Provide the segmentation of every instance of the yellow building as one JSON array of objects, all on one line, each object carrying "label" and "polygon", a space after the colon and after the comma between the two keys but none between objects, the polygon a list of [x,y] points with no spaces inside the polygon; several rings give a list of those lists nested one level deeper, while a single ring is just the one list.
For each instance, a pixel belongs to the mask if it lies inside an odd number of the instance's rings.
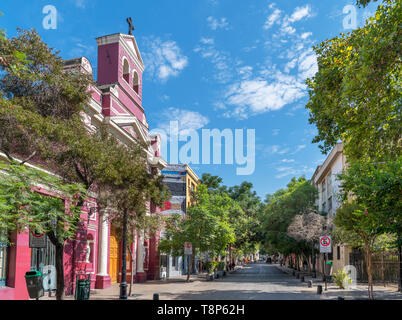
[{"label": "yellow building", "polygon": [[193,203],[194,201],[193,196],[192,196],[195,191],[197,187],[201,182],[201,181],[191,168],[190,166],[186,165],[186,208],[190,207]]}]

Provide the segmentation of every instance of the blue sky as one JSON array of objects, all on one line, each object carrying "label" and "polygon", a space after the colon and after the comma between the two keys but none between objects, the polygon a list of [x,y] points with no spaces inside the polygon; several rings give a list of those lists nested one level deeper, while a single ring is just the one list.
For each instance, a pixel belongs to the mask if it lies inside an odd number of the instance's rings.
[{"label": "blue sky", "polygon": [[[311,143],[317,129],[308,123],[308,111],[304,108],[309,96],[304,80],[313,75],[317,69],[313,46],[342,32],[349,32],[353,26],[353,20],[347,20],[346,29],[344,20],[353,13],[348,5],[354,5],[354,0],[313,0],[309,1],[289,0],[274,1],[260,0],[245,1],[231,0],[197,0],[143,1],[121,0],[110,1],[98,0],[43,0],[22,1],[10,0],[1,2],[0,9],[4,14],[0,19],[0,28],[6,29],[8,37],[16,35],[16,28],[35,28],[50,46],[60,51],[60,55],[65,59],[86,56],[95,68],[97,63],[96,37],[119,32],[127,33],[126,17],[132,16],[136,29],[134,33],[145,63],[143,86],[143,103],[151,129],[166,127],[170,120],[179,120],[180,129],[256,129],[256,159],[255,172],[248,176],[236,176],[236,165],[192,165],[199,177],[205,172],[222,177],[226,185],[240,184],[244,180],[250,181],[261,198],[285,186],[293,176],[311,177],[317,165],[325,159],[317,145]],[[45,5],[53,5],[57,10],[57,29],[44,29],[42,22],[45,16],[42,12]],[[365,9],[356,9],[356,26],[361,26],[367,17],[375,12],[375,4]]]}]

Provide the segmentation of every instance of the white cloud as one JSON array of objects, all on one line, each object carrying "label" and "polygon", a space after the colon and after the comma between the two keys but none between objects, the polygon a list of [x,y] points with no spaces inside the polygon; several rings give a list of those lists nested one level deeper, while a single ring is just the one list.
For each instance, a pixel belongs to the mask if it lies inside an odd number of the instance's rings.
[{"label": "white cloud", "polygon": [[301,37],[302,39],[306,39],[312,35],[312,32],[306,32],[302,34]]},{"label": "white cloud", "polygon": [[310,5],[307,5],[303,7],[296,7],[295,10],[289,19],[289,22],[293,23],[297,21],[301,20],[304,18],[308,18],[313,16],[312,11]]},{"label": "white cloud", "polygon": [[279,71],[272,72],[265,72],[268,78],[258,77],[251,79],[241,80],[229,87],[226,92],[225,99],[225,104],[235,106],[234,110],[227,113],[227,117],[236,116],[244,119],[252,115],[263,113],[269,111],[279,110],[286,105],[295,102],[306,95],[306,87],[304,83],[300,81],[294,76],[286,75]]},{"label": "white cloud", "polygon": [[299,75],[302,79],[306,79],[314,76],[315,74],[318,70],[317,58],[315,52],[311,48],[306,51],[302,53],[298,60],[299,64],[298,67]]},{"label": "white cloud", "polygon": [[177,76],[188,64],[188,58],[181,53],[181,51],[176,42],[170,40],[166,41],[163,41],[159,38],[152,37],[145,40],[145,49],[143,54],[145,65],[146,65],[151,76],[163,82],[165,82],[171,77]]},{"label": "white cloud", "polygon": [[233,74],[233,66],[234,64],[230,57],[227,53],[220,51],[215,48],[215,42],[213,38],[201,38],[199,44],[193,51],[200,54],[202,58],[210,60],[213,65],[215,69],[214,76],[215,80],[221,83],[226,83],[232,78]]},{"label": "white cloud", "polygon": [[228,23],[226,18],[220,18],[219,20],[211,16],[210,15],[207,19],[208,25],[212,30],[216,30],[219,28],[223,29],[228,30],[229,23]]},{"label": "white cloud", "polygon": [[202,128],[209,123],[209,119],[197,112],[183,109],[179,109],[171,107],[163,113],[164,120],[165,122],[158,125],[159,128],[165,130],[169,134],[176,133],[178,132],[170,132],[170,121],[178,121],[180,134],[188,134],[190,130],[197,130]]},{"label": "white cloud", "polygon": [[293,159],[282,159],[281,162],[286,163],[293,163],[296,161]]},{"label": "white cloud", "polygon": [[281,146],[277,145],[273,145],[265,148],[263,152],[266,154],[277,154],[282,155],[288,153],[290,149],[288,148],[282,148]]},{"label": "white cloud", "polygon": [[315,170],[315,168],[308,167],[308,166],[304,166],[300,168],[288,167],[280,167],[276,168],[277,171],[282,173],[275,176],[278,179],[291,175],[296,176],[304,175],[309,173],[313,173]]},{"label": "white cloud", "polygon": [[280,129],[273,129],[272,131],[272,135],[275,136],[279,135]]},{"label": "white cloud", "polygon": [[238,69],[239,76],[243,78],[241,79],[249,79],[252,75],[253,67],[249,66],[245,66]]},{"label": "white cloud", "polygon": [[306,148],[306,145],[299,145],[294,152],[290,153],[293,155]]},{"label": "white cloud", "polygon": [[281,10],[277,9],[275,9],[273,13],[269,16],[268,17],[265,23],[264,28],[266,30],[272,27],[275,22],[278,22],[281,14]]}]

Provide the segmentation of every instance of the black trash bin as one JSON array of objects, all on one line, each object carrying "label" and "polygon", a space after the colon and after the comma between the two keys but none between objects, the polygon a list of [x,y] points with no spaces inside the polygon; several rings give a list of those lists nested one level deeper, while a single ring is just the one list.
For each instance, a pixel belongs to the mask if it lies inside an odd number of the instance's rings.
[{"label": "black trash bin", "polygon": [[90,294],[90,284],[91,286],[90,274],[87,275],[77,274],[77,278],[75,294],[75,300],[89,300]]},{"label": "black trash bin", "polygon": [[28,271],[30,272],[26,272],[25,276],[27,288],[29,295],[30,299],[36,299],[44,296],[43,279],[41,272],[37,271]]}]

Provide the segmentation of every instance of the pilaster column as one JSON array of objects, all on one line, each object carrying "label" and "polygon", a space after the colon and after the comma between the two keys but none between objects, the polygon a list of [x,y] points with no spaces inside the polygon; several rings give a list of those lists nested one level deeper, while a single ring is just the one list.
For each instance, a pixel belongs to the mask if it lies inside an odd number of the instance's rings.
[{"label": "pilaster column", "polygon": [[108,247],[108,226],[107,213],[105,210],[102,215],[100,217],[100,225],[101,227],[99,241],[99,247],[98,268],[98,275],[105,276],[109,275],[108,274],[107,269]]},{"label": "pilaster column", "polygon": [[139,236],[139,240],[137,246],[137,273],[143,273],[144,271],[144,231],[140,231]]},{"label": "pilaster column", "polygon": [[100,229],[99,234],[98,257],[98,267],[96,279],[96,285],[95,285],[97,289],[104,289],[110,287],[111,283],[111,279],[108,273],[108,250],[109,245],[108,241],[109,237],[109,230],[108,215],[106,210],[100,211],[99,220]]}]

